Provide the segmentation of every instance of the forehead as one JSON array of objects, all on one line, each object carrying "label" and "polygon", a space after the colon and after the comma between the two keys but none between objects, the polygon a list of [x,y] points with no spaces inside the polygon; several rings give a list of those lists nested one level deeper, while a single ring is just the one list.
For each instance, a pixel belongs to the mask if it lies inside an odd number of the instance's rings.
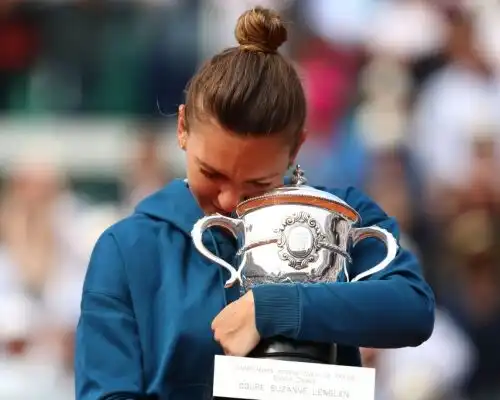
[{"label": "forehead", "polygon": [[243,136],[232,133],[214,124],[208,124],[193,131],[190,135],[190,144],[189,149],[198,160],[214,169],[231,177],[244,179],[258,178],[275,173],[281,173],[286,166],[290,153],[290,148],[282,135]]}]

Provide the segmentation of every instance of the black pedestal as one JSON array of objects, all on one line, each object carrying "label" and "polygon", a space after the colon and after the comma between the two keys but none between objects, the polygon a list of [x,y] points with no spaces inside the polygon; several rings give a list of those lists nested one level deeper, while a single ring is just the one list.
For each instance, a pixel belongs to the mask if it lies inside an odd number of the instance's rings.
[{"label": "black pedestal", "polygon": [[331,344],[308,342],[301,342],[281,337],[277,338],[263,340],[249,355],[248,357],[273,359],[287,361],[306,362],[310,363],[331,364],[336,364],[336,345]]}]

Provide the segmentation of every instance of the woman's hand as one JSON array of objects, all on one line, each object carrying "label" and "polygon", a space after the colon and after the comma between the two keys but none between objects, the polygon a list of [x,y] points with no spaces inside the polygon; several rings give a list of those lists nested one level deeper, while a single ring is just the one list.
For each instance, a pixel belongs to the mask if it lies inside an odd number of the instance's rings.
[{"label": "woman's hand", "polygon": [[260,336],[257,330],[255,320],[255,311],[253,294],[249,290],[244,296],[225,307],[215,318],[212,323],[212,328],[215,340],[221,345],[226,355],[237,356],[245,356],[253,350],[260,341]]}]

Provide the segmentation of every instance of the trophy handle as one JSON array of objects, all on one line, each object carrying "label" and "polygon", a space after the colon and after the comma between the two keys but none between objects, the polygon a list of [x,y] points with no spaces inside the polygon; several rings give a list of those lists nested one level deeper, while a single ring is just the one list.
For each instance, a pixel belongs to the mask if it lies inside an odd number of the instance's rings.
[{"label": "trophy handle", "polygon": [[194,226],[191,233],[192,239],[195,246],[200,253],[215,263],[218,264],[227,270],[230,274],[230,278],[226,281],[225,286],[227,288],[231,287],[236,281],[241,281],[240,274],[237,269],[227,262],[214,254],[206,248],[202,241],[202,237],[205,230],[215,226],[223,228],[232,233],[235,238],[238,238],[238,233],[244,231],[244,223],[242,220],[230,218],[220,215],[213,215],[204,217],[197,221]]},{"label": "trophy handle", "polygon": [[[387,251],[386,257],[380,263],[366,271],[354,277],[350,282],[355,282],[380,271],[387,267],[395,258],[399,247],[396,240],[392,234],[385,229],[375,226],[370,227],[354,228],[351,235],[353,242],[353,247],[355,245],[364,239],[371,238],[376,238],[382,241],[386,245]],[[347,280],[349,281],[348,275],[346,274]]]}]

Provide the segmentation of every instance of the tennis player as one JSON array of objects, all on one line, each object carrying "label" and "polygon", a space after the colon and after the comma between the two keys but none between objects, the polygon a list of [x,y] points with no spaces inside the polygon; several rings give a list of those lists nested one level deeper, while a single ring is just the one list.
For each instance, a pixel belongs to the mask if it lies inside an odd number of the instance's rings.
[{"label": "tennis player", "polygon": [[[210,263],[194,248],[190,235],[194,223],[204,215],[214,213],[230,214],[241,199],[261,194],[282,184],[285,174],[305,140],[306,100],[299,76],[291,63],[277,51],[287,38],[287,29],[278,15],[270,9],[254,8],[240,16],[235,30],[238,46],[226,49],[204,64],[189,84],[185,104],[178,109],[178,142],[187,159],[187,181],[175,180],[139,204],[134,213],[106,230],[95,245],[85,281],[76,343],[76,399],[81,400],[114,400],[156,398],[164,400],[192,400],[211,399],[214,357],[218,354],[245,356],[264,338],[282,336],[297,340],[338,343],[338,361],[345,365],[360,366],[359,347],[390,348],[419,345],[432,335],[434,320],[434,296],[423,277],[417,258],[401,247],[394,261],[384,269],[353,284],[343,274],[337,283],[308,285],[296,284],[258,286],[240,298],[237,286],[225,290],[226,271]],[[397,222],[388,216],[371,200],[355,188],[330,190],[358,211],[365,226],[378,225],[399,239]],[[348,275],[352,278],[370,269],[386,256],[385,245],[375,239],[367,239],[356,246]],[[212,251],[229,262],[235,254],[234,243],[221,232],[209,234],[206,243]]]}]

